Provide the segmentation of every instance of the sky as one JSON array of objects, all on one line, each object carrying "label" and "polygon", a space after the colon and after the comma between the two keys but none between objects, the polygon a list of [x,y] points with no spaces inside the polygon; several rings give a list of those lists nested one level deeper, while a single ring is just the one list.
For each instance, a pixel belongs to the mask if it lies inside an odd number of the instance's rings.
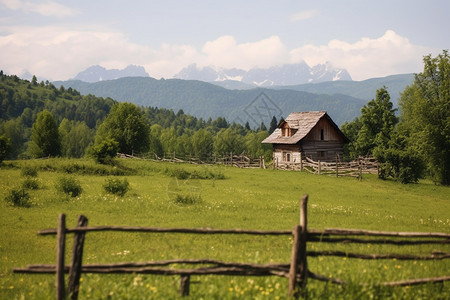
[{"label": "sky", "polygon": [[423,68],[423,56],[430,55],[435,56],[450,48],[450,0],[374,0],[256,1],[165,0],[161,1],[77,0],[0,0],[0,68],[6,73],[20,76],[26,72],[37,75],[38,79],[63,80],[73,78],[80,72],[93,65],[100,65],[108,69],[122,69],[131,64],[143,66],[152,78],[171,78],[183,68],[194,63],[199,67],[208,66],[248,69],[255,67],[265,68],[304,61],[311,66],[328,62],[336,67],[347,69],[354,81],[397,74],[422,72]]}]

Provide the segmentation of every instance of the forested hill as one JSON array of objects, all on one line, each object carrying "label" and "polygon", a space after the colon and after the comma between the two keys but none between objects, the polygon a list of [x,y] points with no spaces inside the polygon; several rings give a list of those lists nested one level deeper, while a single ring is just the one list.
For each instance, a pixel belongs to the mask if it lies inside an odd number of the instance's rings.
[{"label": "forested hill", "polygon": [[35,77],[30,81],[21,79],[15,75],[10,76],[0,73],[0,121],[7,121],[13,119],[19,118],[25,126],[30,127],[35,120],[38,113],[45,109],[51,112],[60,123],[64,118],[75,121],[83,121],[89,128],[93,128],[107,116],[111,107],[116,101],[110,98],[103,98],[90,95],[83,96],[76,90],[72,88],[65,89],[64,87],[57,88],[51,83],[47,81],[38,83]]},{"label": "forested hill", "polygon": [[[243,124],[248,121],[252,127],[260,126],[261,119],[251,117],[255,110],[262,105],[257,97],[263,93],[270,99],[270,111],[264,121],[267,127],[272,115],[287,117],[290,112],[297,111],[326,110],[337,124],[352,120],[359,115],[361,107],[368,101],[341,94],[330,95],[322,94],[314,94],[301,91],[289,90],[278,90],[257,88],[248,90],[230,90],[208,83],[200,81],[172,79],[167,80],[141,77],[119,78],[121,79],[91,83],[76,81],[53,82],[58,87],[62,85],[66,88],[71,87],[79,91],[83,94],[91,94],[102,97],[110,97],[121,102],[128,101],[142,106],[163,107],[177,111],[181,109],[185,112],[197,117],[208,118],[224,117],[231,122],[235,121]],[[260,109],[259,114],[267,112]]]},{"label": "forested hill", "polygon": [[320,93],[332,95],[335,94],[343,94],[368,101],[374,98],[377,90],[385,86],[393,100],[395,106],[397,103],[396,99],[400,98],[400,93],[404,91],[406,87],[414,82],[414,74],[399,74],[378,78],[373,78],[361,81],[346,81],[342,80],[317,83],[286,86],[272,87],[276,89],[288,89],[313,93]]},{"label": "forested hill", "polygon": [[[46,110],[50,112],[59,127],[62,141],[62,156],[73,157],[81,157],[85,155],[89,147],[93,145],[97,129],[111,111],[112,106],[119,103],[111,98],[104,98],[91,95],[82,95],[75,89],[71,87],[66,88],[62,87],[56,88],[54,84],[47,81],[38,83],[35,77],[30,81],[21,79],[15,75],[6,75],[0,70],[0,137],[5,136],[10,142],[11,149],[6,158],[13,159],[20,157],[32,157],[27,145],[30,140],[32,126],[36,123],[37,117],[42,111]],[[147,125],[152,126],[150,152],[161,155],[165,152],[176,153],[184,155],[191,154],[192,146],[186,146],[194,136],[198,140],[201,135],[205,133],[211,142],[215,134],[228,129],[225,133],[235,142],[231,151],[236,153],[243,150],[242,136],[246,136],[252,143],[254,152],[247,152],[256,155],[256,151],[264,150],[260,143],[268,134],[265,127],[255,127],[256,132],[251,129],[248,123],[245,127],[241,125],[233,124],[222,117],[202,119],[184,113],[183,109],[175,112],[171,109],[152,107],[145,106],[140,108]],[[211,151],[212,144],[203,151]]]}]

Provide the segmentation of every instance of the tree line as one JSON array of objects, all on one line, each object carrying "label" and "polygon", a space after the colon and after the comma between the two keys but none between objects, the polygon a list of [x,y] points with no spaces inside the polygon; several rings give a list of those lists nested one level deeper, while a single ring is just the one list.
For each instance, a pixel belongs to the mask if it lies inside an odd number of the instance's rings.
[{"label": "tree line", "polygon": [[[100,162],[105,162],[118,151],[129,154],[140,153],[150,153],[160,156],[175,153],[179,156],[189,156],[205,159],[230,153],[245,153],[253,157],[265,155],[267,160],[271,158],[271,146],[260,144],[278,125],[274,116],[268,131],[263,123],[259,128],[250,128],[249,124],[231,124],[223,117],[206,120],[189,115],[180,110],[176,113],[172,110],[160,108],[142,107],[127,102],[119,103],[109,98],[103,98],[90,95],[82,96],[75,89],[57,88],[47,81],[38,83],[36,77],[29,81],[6,75],[0,70],[0,160],[20,158],[52,156],[77,157],[92,155]],[[351,142],[344,148],[348,160],[361,155],[373,155],[381,164],[380,177],[385,178],[391,177],[403,183],[415,182],[426,176],[443,185],[450,185],[450,59],[447,50],[435,57],[424,56],[424,71],[415,75],[415,82],[404,90],[399,101],[399,110],[395,108],[385,87],[378,90],[375,98],[362,107],[360,116],[342,125],[341,129]]]},{"label": "tree line", "polygon": [[[264,124],[257,128],[250,128],[249,124],[231,124],[223,117],[206,120],[189,115],[180,110],[176,113],[170,109],[150,107],[140,107],[131,103],[119,103],[109,98],[103,98],[90,95],[84,96],[74,89],[61,87],[57,89],[50,81],[38,83],[35,75],[31,81],[23,80],[14,75],[9,76],[0,71],[0,146],[5,144],[2,159],[31,158],[52,156],[73,157],[81,157],[107,151],[118,151],[129,154],[146,153],[162,156],[166,153],[187,157],[189,156],[207,159],[214,155],[222,155],[226,153],[244,153],[253,157],[264,155],[271,157],[271,146],[260,143],[269,133]],[[272,130],[276,128],[277,122],[275,116],[271,122]]]},{"label": "tree line", "polygon": [[448,51],[444,51],[436,57],[429,55],[424,57],[424,71],[415,75],[414,83],[404,90],[399,101],[399,111],[395,108],[390,100],[390,96],[385,87],[378,90],[375,98],[362,107],[360,116],[352,121],[344,123],[341,128],[351,142],[346,146],[346,154],[351,158],[361,155],[372,155],[381,163],[380,177],[384,178],[391,177],[403,183],[416,182],[424,176],[431,178],[434,182],[450,186],[450,60]]}]

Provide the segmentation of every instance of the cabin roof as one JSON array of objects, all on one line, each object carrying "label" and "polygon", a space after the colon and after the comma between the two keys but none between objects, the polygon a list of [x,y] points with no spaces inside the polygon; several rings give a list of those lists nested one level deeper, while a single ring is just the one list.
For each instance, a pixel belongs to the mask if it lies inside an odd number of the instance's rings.
[{"label": "cabin roof", "polygon": [[[342,133],[337,126],[328,115],[326,111],[310,111],[308,112],[293,112],[286,118],[284,122],[281,122],[271,135],[262,141],[262,143],[283,144],[296,144],[306,136],[317,124],[322,118],[326,117],[329,121],[338,131],[344,138],[344,140],[349,141]],[[281,136],[281,128],[286,122],[290,128],[297,130],[294,135],[290,136]]]}]

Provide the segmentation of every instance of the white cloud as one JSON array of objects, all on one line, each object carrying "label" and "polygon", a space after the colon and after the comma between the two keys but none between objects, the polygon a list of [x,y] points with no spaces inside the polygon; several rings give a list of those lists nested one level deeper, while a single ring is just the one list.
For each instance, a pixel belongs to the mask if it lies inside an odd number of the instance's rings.
[{"label": "white cloud", "polygon": [[236,67],[244,69],[248,69],[254,67],[267,67],[286,62],[286,56],[288,55],[288,51],[278,36],[274,36],[255,42],[238,44],[233,36],[223,36],[211,42],[206,42],[202,49],[203,59],[199,64],[202,65],[217,65],[223,67],[231,68]]},{"label": "white cloud", "polygon": [[188,45],[163,44],[158,49],[130,42],[123,34],[115,32],[84,30],[71,30],[61,27],[38,27],[21,26],[17,27],[0,27],[0,65],[6,73],[21,75],[25,70],[33,74],[54,80],[73,78],[77,73],[92,65],[101,65],[107,68],[123,68],[130,64],[143,65],[150,76],[170,78],[184,67],[195,62],[200,66],[212,65],[220,67],[248,69],[254,67],[267,67],[289,63],[296,63],[304,60],[311,66],[321,63],[329,62],[338,67],[346,68],[354,80],[360,80],[402,73],[420,72],[422,68],[422,57],[432,52],[432,49],[412,44],[407,38],[401,36],[390,30],[386,31],[384,35],[378,38],[364,38],[354,43],[337,40],[331,40],[327,45],[305,45],[291,50],[286,47],[278,36],[274,36],[250,43],[238,43],[233,36],[223,36],[205,43],[201,49]]},{"label": "white cloud", "polygon": [[399,35],[391,30],[387,30],[383,36],[374,39],[368,38],[364,38],[354,43],[349,43],[337,40],[332,40],[326,45],[317,46],[315,45],[307,45],[294,49],[290,52],[291,58],[291,62],[297,62],[304,60],[310,65],[314,65],[326,62],[330,62],[334,65],[347,69],[354,80],[361,80],[373,77],[380,77],[394,74],[420,72],[422,65],[422,57],[434,51],[434,49],[422,46],[414,45],[406,38]]},{"label": "white cloud", "polygon": [[289,21],[292,22],[297,22],[313,18],[319,15],[319,11],[315,10],[304,10],[306,11],[301,11],[291,15],[289,18]]},{"label": "white cloud", "polygon": [[26,13],[37,13],[44,16],[49,16],[60,17],[60,18],[76,14],[76,10],[52,1],[44,1],[36,2],[38,1],[30,2],[32,1],[12,0],[1,0],[0,2],[9,9],[14,10],[18,10],[22,11]]},{"label": "white cloud", "polygon": [[158,76],[171,77],[182,67],[189,63],[195,62],[199,57],[198,52],[193,46],[162,45],[160,49],[153,49],[147,46],[132,43],[126,39],[123,34],[115,32],[70,30],[59,27],[6,27],[0,28],[0,32],[10,32],[0,36],[0,65],[8,73],[20,75],[26,70],[33,74],[54,80],[72,78],[79,72],[92,65],[101,65],[107,68],[123,68],[130,64],[143,65],[151,76]]}]

